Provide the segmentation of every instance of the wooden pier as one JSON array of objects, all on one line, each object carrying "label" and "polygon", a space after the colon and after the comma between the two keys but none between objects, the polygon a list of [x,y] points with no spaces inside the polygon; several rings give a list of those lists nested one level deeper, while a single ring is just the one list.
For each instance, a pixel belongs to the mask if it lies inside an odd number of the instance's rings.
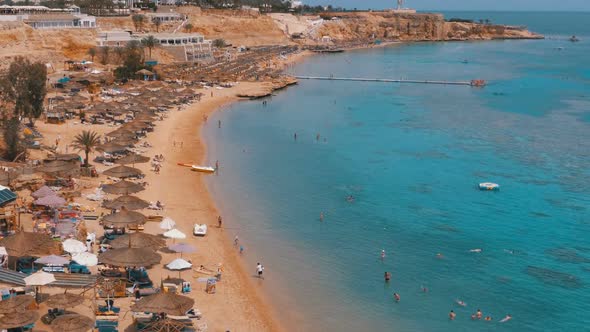
[{"label": "wooden pier", "polygon": [[475,86],[484,86],[485,82],[481,80],[463,81],[442,81],[420,80],[393,79],[373,78],[360,78],[338,77],[307,76],[293,76],[298,79],[317,80],[344,81],[372,82],[393,83],[399,83],[422,84],[452,85]]}]

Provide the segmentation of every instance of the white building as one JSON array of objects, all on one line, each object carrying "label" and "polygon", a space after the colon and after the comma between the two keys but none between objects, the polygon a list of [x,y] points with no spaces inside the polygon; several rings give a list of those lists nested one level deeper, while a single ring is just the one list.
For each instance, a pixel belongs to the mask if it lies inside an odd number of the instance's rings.
[{"label": "white building", "polygon": [[160,46],[173,46],[194,45],[203,50],[211,50],[212,42],[211,40],[206,40],[203,35],[196,33],[158,33],[146,35],[147,34],[141,34],[135,35],[128,31],[106,31],[98,33],[96,41],[98,46],[125,46],[130,41],[135,40],[139,41],[148,36],[152,36],[159,41]]},{"label": "white building", "polygon": [[76,6],[72,6],[62,9],[53,9],[43,6],[5,6],[0,6],[0,21],[9,22],[7,21],[23,22],[31,26],[36,29],[51,29],[74,28],[96,28],[96,17],[80,13],[80,8]]}]

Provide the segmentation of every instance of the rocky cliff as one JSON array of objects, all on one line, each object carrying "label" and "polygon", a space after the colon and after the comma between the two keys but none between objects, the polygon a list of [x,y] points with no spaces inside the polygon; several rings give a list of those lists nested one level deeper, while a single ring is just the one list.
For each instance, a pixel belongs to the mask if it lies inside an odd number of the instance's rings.
[{"label": "rocky cliff", "polygon": [[417,14],[386,12],[359,12],[355,13],[332,13],[321,16],[326,20],[310,37],[314,39],[320,39],[325,36],[329,36],[332,40],[338,42],[356,41],[380,39],[385,40],[418,41],[472,40],[513,39],[543,38],[542,36],[532,33],[525,29],[498,25],[487,25],[472,23],[446,22],[442,14]]}]

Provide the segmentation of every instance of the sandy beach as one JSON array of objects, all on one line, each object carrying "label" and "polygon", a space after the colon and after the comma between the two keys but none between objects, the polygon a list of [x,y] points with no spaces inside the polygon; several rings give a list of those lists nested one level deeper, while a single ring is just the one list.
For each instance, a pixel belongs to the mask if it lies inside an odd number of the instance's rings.
[{"label": "sandy beach", "polygon": [[[191,172],[189,168],[178,166],[178,162],[199,164],[205,160],[206,147],[201,138],[201,128],[209,124],[217,127],[218,123],[206,123],[206,116],[226,105],[239,100],[237,94],[247,94],[269,89],[270,84],[241,82],[232,88],[203,90],[204,95],[200,102],[196,102],[183,109],[168,112],[165,119],[157,122],[154,132],[148,134],[145,140],[153,145],[143,154],[150,157],[161,154],[166,158],[159,174],[152,172],[149,163],[134,165],[145,173],[145,181],[149,184],[143,192],[137,194],[140,198],[154,202],[158,200],[166,205],[163,211],[141,211],[148,215],[160,215],[172,218],[177,224],[177,228],[187,235],[187,240],[178,241],[193,244],[197,249],[196,253],[182,256],[197,267],[202,265],[215,271],[220,263],[223,268],[222,279],[215,294],[205,293],[205,283],[197,283],[196,278],[208,276],[192,271],[182,271],[182,277],[192,282],[193,291],[187,295],[195,299],[195,305],[203,314],[203,320],[211,331],[280,331],[284,329],[275,318],[267,301],[263,300],[260,290],[265,285],[254,277],[254,266],[250,269],[242,264],[238,251],[229,235],[217,225],[218,212],[205,184],[204,177],[213,175]],[[50,144],[60,137],[60,152],[66,152],[66,147],[80,131],[90,129],[102,134],[112,131],[113,127],[102,125],[85,126],[71,121],[62,125],[45,124],[39,121],[37,126],[44,135],[44,142]],[[169,276],[174,277],[178,276],[177,272],[165,270],[164,265],[177,258],[178,254],[162,253],[162,262],[149,270],[151,279],[158,285],[160,280]],[[79,182],[83,195],[92,193],[99,183],[108,181],[103,174],[97,179],[82,178]],[[207,224],[209,228],[207,236],[198,239],[191,234],[194,223]],[[109,213],[106,209],[100,208],[97,203],[82,197],[75,200],[84,206],[95,208],[97,212]],[[155,221],[145,225],[145,233],[158,234],[163,233]],[[102,235],[101,227],[96,221],[86,222],[88,229]],[[125,328],[133,324],[130,314],[121,316],[121,327]],[[125,312],[131,304],[131,297],[116,300]],[[99,173],[109,167],[96,165]],[[29,216],[23,216],[23,224],[30,225],[27,220]],[[68,152],[74,152],[68,147]]]}]

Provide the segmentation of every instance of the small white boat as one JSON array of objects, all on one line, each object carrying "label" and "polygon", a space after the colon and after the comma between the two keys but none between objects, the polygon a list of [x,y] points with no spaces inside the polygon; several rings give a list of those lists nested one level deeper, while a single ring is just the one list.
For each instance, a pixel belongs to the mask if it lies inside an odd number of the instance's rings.
[{"label": "small white boat", "polygon": [[482,182],[484,183],[479,183],[479,189],[482,190],[499,190],[500,187],[499,184],[488,182]]},{"label": "small white boat", "polygon": [[193,230],[193,234],[196,236],[205,236],[207,232],[207,225],[205,224],[195,224]]},{"label": "small white boat", "polygon": [[198,172],[209,173],[213,173],[215,172],[215,168],[207,166],[202,166],[192,165],[191,168],[192,171]]}]

